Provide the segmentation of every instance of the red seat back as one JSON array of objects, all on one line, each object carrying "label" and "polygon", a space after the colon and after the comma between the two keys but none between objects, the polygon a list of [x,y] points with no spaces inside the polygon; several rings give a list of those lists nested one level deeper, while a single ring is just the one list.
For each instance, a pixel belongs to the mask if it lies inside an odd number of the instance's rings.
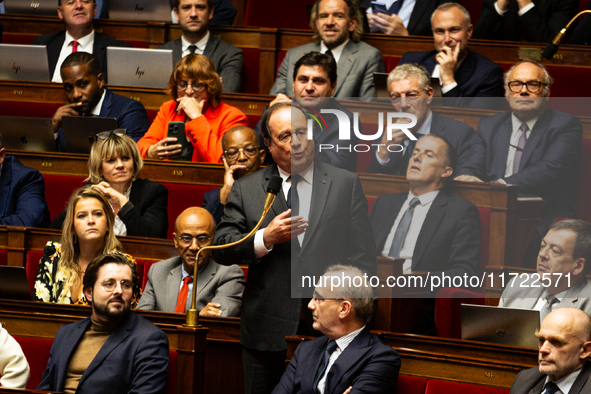
[{"label": "red seat back", "polygon": [[45,183],[46,195],[46,199],[52,220],[64,210],[74,190],[85,185],[85,178],[78,176],[68,176],[60,175],[44,174],[43,176]]},{"label": "red seat back", "polygon": [[265,0],[247,0],[244,26],[251,26],[275,28],[290,29],[309,29],[309,19],[306,6],[315,4],[315,0],[275,0],[271,1]]},{"label": "red seat back", "polygon": [[427,379],[425,378],[410,376],[403,375],[399,375],[398,380],[397,393],[412,394],[424,394],[426,387],[427,383]]},{"label": "red seat back", "polygon": [[[240,91],[242,93],[246,93],[259,94],[259,81],[260,58],[260,50],[252,48],[242,48],[244,59],[242,73],[242,79]],[[260,92],[262,94],[266,94],[269,92]]]},{"label": "red seat back", "polygon": [[20,345],[29,364],[30,370],[30,377],[26,387],[28,389],[34,389],[39,385],[43,373],[47,366],[47,364],[49,359],[50,351],[54,339],[21,337],[15,336],[14,338]]},{"label": "red seat back", "polygon": [[142,291],[144,290],[148,280],[148,274],[151,266],[155,263],[157,263],[157,261],[151,260],[145,260],[143,266],[143,275],[139,277],[142,279],[141,284]]},{"label": "red seat back", "polygon": [[7,250],[0,250],[0,265],[7,265]]}]

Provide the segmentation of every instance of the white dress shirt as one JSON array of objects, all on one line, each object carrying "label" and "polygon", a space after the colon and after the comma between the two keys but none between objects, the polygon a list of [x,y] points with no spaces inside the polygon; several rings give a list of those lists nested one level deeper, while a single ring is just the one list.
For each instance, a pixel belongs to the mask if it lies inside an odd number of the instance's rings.
[{"label": "white dress shirt", "polygon": [[209,30],[204,37],[199,41],[195,44],[192,44],[185,40],[184,36],[181,36],[182,48],[182,57],[184,57],[190,54],[189,46],[191,45],[195,45],[197,47],[195,51],[196,54],[203,54],[204,51],[208,41],[210,34]]},{"label": "white dress shirt", "polygon": [[64,43],[61,50],[56,66],[52,80],[52,82],[63,82],[60,73],[61,65],[67,56],[69,56],[72,52],[73,47],[72,45],[72,41],[78,41],[79,44],[77,50],[79,52],[84,52],[93,53],[94,37],[94,29],[91,33],[77,40],[75,40],[66,30]]},{"label": "white dress shirt", "polygon": [[[567,394],[570,390],[582,369],[583,368],[579,368],[579,369],[572,372],[568,375],[559,380],[554,382],[558,387],[563,394]],[[547,377],[544,384],[545,384],[550,381],[550,377]]]},{"label": "white dress shirt", "polygon": [[[519,10],[518,11],[518,16],[522,16],[523,15],[530,10],[535,7],[535,3],[531,3]],[[496,11],[500,16],[504,16],[506,14],[507,10],[503,11],[499,8],[496,2],[495,2],[494,6]]]},{"label": "white dress shirt", "polygon": [[[331,51],[336,63],[338,64],[341,55],[343,51],[344,47],[348,42],[348,38],[344,43],[335,48],[331,49]],[[324,54],[328,51],[328,49],[322,40],[320,47],[320,52]]]}]

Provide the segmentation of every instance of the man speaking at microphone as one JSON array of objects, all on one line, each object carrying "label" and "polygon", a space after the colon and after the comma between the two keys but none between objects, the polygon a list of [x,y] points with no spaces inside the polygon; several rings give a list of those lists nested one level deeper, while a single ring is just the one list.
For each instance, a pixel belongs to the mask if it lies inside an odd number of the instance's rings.
[{"label": "man speaking at microphone", "polygon": [[358,176],[347,171],[314,161],[314,140],[307,140],[307,120],[301,108],[290,102],[281,102],[271,106],[261,120],[261,128],[267,145],[275,163],[234,183],[222,220],[216,230],[215,245],[222,245],[241,239],[254,228],[261,216],[268,183],[274,175],[282,178],[282,187],[261,227],[252,238],[241,244],[214,252],[214,259],[221,264],[249,264],[247,282],[243,297],[243,306],[241,322],[241,336],[246,393],[270,393],[279,381],[285,369],[286,345],[285,336],[297,334],[303,299],[312,297],[313,287],[302,287],[302,275],[320,277],[328,266],[348,260],[370,276],[375,273],[375,246],[365,198]]}]

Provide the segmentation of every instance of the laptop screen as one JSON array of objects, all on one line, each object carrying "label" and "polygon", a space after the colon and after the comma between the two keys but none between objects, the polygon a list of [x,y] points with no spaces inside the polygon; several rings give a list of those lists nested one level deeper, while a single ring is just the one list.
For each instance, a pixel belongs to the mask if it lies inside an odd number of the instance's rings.
[{"label": "laptop screen", "polygon": [[46,82],[50,81],[49,70],[46,48],[45,46],[35,45],[0,44],[0,79],[24,81],[41,81]]},{"label": "laptop screen", "polygon": [[131,48],[107,47],[107,66],[110,85],[118,85],[144,87],[165,88],[172,73],[172,50],[147,49]]}]

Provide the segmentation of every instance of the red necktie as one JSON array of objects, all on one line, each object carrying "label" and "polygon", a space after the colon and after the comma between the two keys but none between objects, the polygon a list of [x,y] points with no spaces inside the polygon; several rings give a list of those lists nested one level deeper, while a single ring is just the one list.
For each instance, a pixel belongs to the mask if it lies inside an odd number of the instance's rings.
[{"label": "red necktie", "polygon": [[73,49],[72,48],[72,53],[74,53],[78,51],[78,47],[79,43],[78,41],[72,41],[72,45]]},{"label": "red necktie", "polygon": [[189,292],[189,283],[192,282],[193,278],[189,276],[186,276],[183,281],[183,284],[180,291],[178,295],[177,302],[174,312],[177,313],[185,313],[186,303]]}]

